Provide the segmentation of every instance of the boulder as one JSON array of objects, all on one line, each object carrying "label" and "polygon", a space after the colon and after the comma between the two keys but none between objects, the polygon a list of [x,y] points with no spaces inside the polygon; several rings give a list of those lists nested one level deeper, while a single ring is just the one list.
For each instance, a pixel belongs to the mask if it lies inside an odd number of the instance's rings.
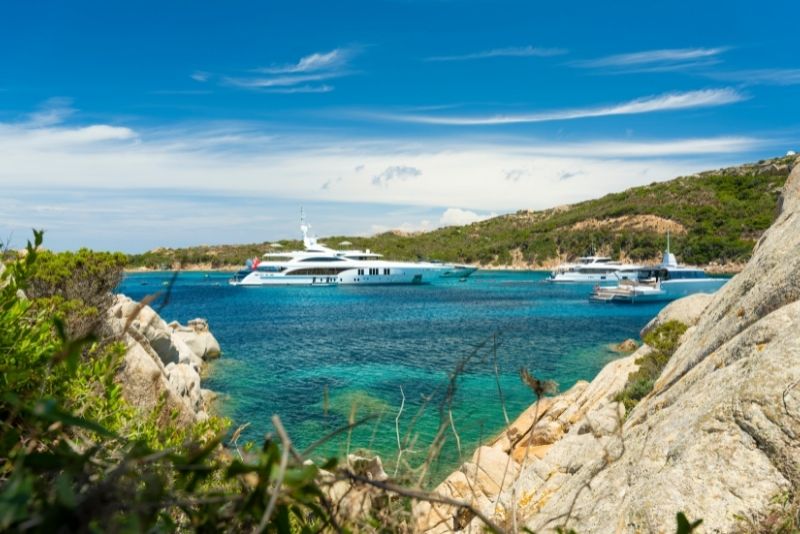
[{"label": "boulder", "polygon": [[219,357],[221,353],[220,347],[218,342],[208,329],[207,322],[202,319],[194,319],[188,323],[188,327],[175,326],[171,323],[170,327],[173,337],[181,340],[195,355],[205,360]]},{"label": "boulder", "polygon": [[203,409],[203,399],[200,385],[201,381],[199,373],[189,365],[185,364],[170,364],[167,373],[168,379],[173,389],[187,404],[193,411],[197,412]]},{"label": "boulder", "polygon": [[178,424],[190,424],[195,418],[195,414],[191,407],[178,395],[167,378],[158,356],[129,335],[123,339],[128,348],[125,354],[123,364],[118,373],[117,378],[122,387],[123,396],[133,406],[145,413],[151,412],[158,407],[160,399],[165,398],[163,413],[159,415],[165,424],[170,424],[170,417],[173,412],[178,413]]},{"label": "boulder", "polygon": [[634,352],[640,346],[635,340],[631,339],[627,339],[615,346],[615,351],[623,353],[627,353]]},{"label": "boulder", "polygon": [[643,338],[648,332],[665,323],[673,320],[678,321],[688,326],[692,326],[697,323],[706,308],[713,298],[713,294],[701,293],[697,293],[674,301],[661,310],[657,316],[647,323],[640,333]]},{"label": "boulder", "polygon": [[[543,459],[549,463],[568,464],[568,477],[525,519],[526,527],[538,532],[550,532],[558,526],[584,533],[674,531],[676,513],[680,511],[692,519],[702,519],[705,532],[733,532],[743,527],[740,518],[756,518],[768,508],[773,498],[800,485],[800,320],[800,168],[796,165],[784,188],[781,214],[762,237],[745,269],[711,297],[698,297],[691,314],[679,313],[671,317],[695,325],[687,331],[649,395],[628,415],[620,435],[621,443],[614,444],[615,434],[599,437],[586,431],[571,452],[564,447],[573,440],[573,432],[557,443]],[[688,302],[684,299],[658,316],[663,320]],[[530,498],[538,503],[546,498],[540,486]]]}]

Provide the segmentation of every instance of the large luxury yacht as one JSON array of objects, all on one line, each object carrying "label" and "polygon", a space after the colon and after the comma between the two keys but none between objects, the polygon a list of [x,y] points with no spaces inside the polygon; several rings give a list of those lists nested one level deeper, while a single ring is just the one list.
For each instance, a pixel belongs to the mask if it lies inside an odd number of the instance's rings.
[{"label": "large luxury yacht", "polygon": [[441,276],[455,266],[449,264],[426,262],[399,262],[383,260],[381,255],[368,250],[337,250],[328,247],[309,234],[310,227],[301,217],[301,230],[303,235],[304,251],[273,252],[264,254],[262,259],[249,260],[246,268],[236,273],[230,281],[232,285],[311,285],[318,286],[352,284],[415,284],[428,283]]},{"label": "large luxury yacht", "polygon": [[616,284],[620,279],[615,275],[622,270],[627,270],[631,268],[639,268],[639,266],[627,265],[612,260],[608,257],[592,255],[578,258],[576,262],[563,264],[554,269],[547,281],[551,282],[570,283],[588,283],[604,285],[607,284]]}]

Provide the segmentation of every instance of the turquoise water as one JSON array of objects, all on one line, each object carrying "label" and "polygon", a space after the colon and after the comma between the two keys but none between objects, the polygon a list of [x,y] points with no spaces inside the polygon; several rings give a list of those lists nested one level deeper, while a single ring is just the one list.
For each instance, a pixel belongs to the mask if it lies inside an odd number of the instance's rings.
[{"label": "turquoise water", "polygon": [[[442,413],[449,420],[448,411],[439,412],[450,374],[464,358],[474,353],[457,380],[451,410],[464,455],[502,429],[504,419],[495,376],[495,357],[506,409],[511,420],[533,401],[532,393],[519,380],[519,369],[523,366],[540,378],[556,380],[563,392],[580,379],[591,380],[604,365],[617,356],[607,346],[630,337],[637,338],[639,329],[661,309],[663,303],[632,306],[589,303],[590,286],[547,284],[544,273],[479,271],[464,283],[452,279],[424,286],[296,287],[230,287],[223,273],[181,273],[174,284],[168,305],[160,312],[166,321],[206,317],[223,350],[223,357],[212,365],[204,386],[221,393],[220,411],[238,424],[250,422],[244,436],[258,441],[271,429],[270,416],[278,413],[299,448],[346,424],[355,405],[356,419],[371,413],[382,416],[354,430],[349,439],[349,449],[369,448],[381,454],[390,466],[398,451],[395,422],[404,392],[406,405],[398,421],[402,440],[407,434],[417,452],[407,456],[413,464],[424,460],[424,451],[437,432]],[[136,299],[161,289],[171,275],[167,273],[128,274],[120,291]],[[447,469],[460,459],[453,433],[450,428],[436,471]],[[347,433],[319,448],[320,455],[340,454],[348,449]],[[496,351],[492,349],[493,336],[497,339]],[[424,404],[425,411],[413,421]]]}]

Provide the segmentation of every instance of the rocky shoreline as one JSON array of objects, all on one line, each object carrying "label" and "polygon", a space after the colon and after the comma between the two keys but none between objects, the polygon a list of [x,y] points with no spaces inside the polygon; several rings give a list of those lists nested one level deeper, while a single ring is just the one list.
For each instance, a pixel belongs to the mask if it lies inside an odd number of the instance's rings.
[{"label": "rocky shoreline", "polygon": [[[668,321],[680,321],[688,327],[653,388],[629,414],[615,398],[651,347],[644,344],[635,353],[609,363],[591,383],[581,382],[558,397],[544,398],[529,408],[494,441],[478,449],[472,457],[435,489],[438,494],[469,503],[497,524],[514,532],[523,527],[538,532],[575,530],[582,533],[674,531],[676,513],[681,512],[691,519],[702,519],[705,532],[734,532],[774,515],[775,498],[800,490],[800,261],[800,165],[795,165],[782,193],[779,217],[759,241],[745,269],[714,295],[695,295],[670,303],[642,332]],[[424,502],[414,505],[417,532],[483,532],[482,522],[449,505]]]},{"label": "rocky shoreline", "polygon": [[177,413],[179,424],[189,424],[206,420],[212,402],[217,394],[202,387],[202,379],[207,363],[221,355],[220,347],[204,319],[193,319],[184,326],[177,322],[167,323],[148,305],[136,302],[124,295],[116,295],[106,317],[106,322],[111,331],[127,346],[122,367],[119,371],[118,378],[124,395],[131,404],[143,410],[151,411],[157,408],[160,402],[164,402],[164,412],[170,414]]}]

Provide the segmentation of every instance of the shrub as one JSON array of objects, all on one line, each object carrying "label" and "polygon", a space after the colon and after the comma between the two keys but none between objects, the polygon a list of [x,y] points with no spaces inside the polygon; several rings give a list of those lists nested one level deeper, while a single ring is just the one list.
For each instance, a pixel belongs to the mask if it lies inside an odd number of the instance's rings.
[{"label": "shrub", "polygon": [[653,329],[643,337],[643,341],[653,349],[649,353],[638,358],[635,363],[640,367],[634,372],[630,373],[628,380],[623,390],[615,396],[615,400],[624,404],[627,413],[631,411],[639,401],[651,392],[655,383],[672,355],[677,348],[680,338],[687,329],[686,325],[678,321],[673,320],[665,323]]}]

